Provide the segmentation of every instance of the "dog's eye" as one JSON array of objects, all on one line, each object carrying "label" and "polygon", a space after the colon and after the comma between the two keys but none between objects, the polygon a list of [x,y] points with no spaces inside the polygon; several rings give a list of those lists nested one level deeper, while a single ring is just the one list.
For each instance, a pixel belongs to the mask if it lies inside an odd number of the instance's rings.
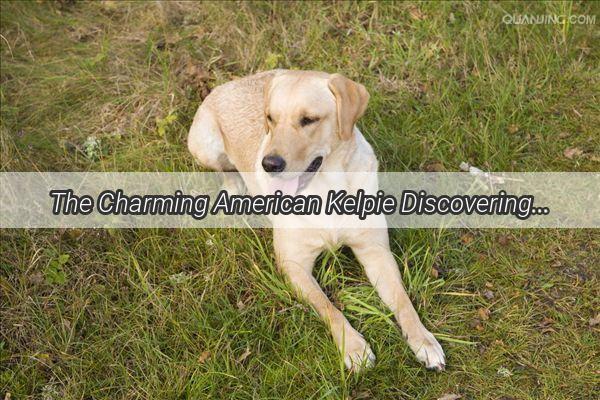
[{"label": "dog's eye", "polygon": [[267,115],[267,119],[269,122],[273,122],[272,118],[270,114]]},{"label": "dog's eye", "polygon": [[309,125],[318,121],[318,118],[303,117],[300,121],[300,125],[303,127]]}]

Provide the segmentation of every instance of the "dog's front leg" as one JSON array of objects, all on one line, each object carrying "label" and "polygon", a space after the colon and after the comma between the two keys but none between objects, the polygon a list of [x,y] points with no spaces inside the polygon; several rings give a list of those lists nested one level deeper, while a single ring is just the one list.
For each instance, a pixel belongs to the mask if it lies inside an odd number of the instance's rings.
[{"label": "dog's front leg", "polygon": [[422,324],[403,286],[398,266],[389,247],[389,240],[387,230],[371,230],[357,235],[353,243],[349,243],[359,262],[363,265],[370,281],[376,289],[384,303],[392,310],[407,342],[419,361],[423,362],[427,368],[434,369],[440,371],[445,368],[445,356],[442,348],[436,339]]},{"label": "dog's front leg", "polygon": [[278,267],[286,277],[293,288],[299,296],[313,307],[329,327],[334,340],[344,358],[344,362],[347,368],[356,371],[363,367],[369,367],[374,363],[375,357],[362,335],[353,328],[344,316],[330,301],[320,287],[317,281],[312,275],[312,271],[315,260],[321,251],[321,247],[315,241],[314,235],[309,237],[305,232],[274,229],[274,243]]}]

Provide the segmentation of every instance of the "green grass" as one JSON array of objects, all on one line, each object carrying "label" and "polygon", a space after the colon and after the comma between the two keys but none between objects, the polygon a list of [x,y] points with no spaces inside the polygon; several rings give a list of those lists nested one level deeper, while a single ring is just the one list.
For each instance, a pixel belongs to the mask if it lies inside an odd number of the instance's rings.
[{"label": "green grass", "polygon": [[[471,399],[566,399],[595,397],[600,387],[599,330],[587,322],[600,310],[600,234],[593,230],[391,230],[393,247],[409,292],[426,326],[440,338],[447,354],[448,369],[439,375],[425,370],[415,360],[357,262],[344,250],[321,256],[314,272],[330,297],[365,336],[379,359],[375,367],[361,375],[348,374],[326,329],[311,309],[297,303],[273,265],[269,230],[187,230],[141,229],[137,230],[3,230],[0,234],[0,396],[10,392],[12,398],[81,399],[268,398],[272,399],[371,398],[435,399],[449,392]],[[204,92],[232,78],[275,67],[338,71],[365,84],[371,94],[371,104],[360,124],[386,171],[457,170],[461,161],[494,171],[599,171],[600,143],[600,33],[597,25],[503,25],[503,14],[599,14],[599,3],[282,3],[95,3],[1,2],[0,168],[4,171],[200,171],[185,148],[185,135]],[[101,140],[100,157],[87,157],[84,144],[90,135]],[[570,159],[563,155],[567,148],[578,148],[583,153]]]}]

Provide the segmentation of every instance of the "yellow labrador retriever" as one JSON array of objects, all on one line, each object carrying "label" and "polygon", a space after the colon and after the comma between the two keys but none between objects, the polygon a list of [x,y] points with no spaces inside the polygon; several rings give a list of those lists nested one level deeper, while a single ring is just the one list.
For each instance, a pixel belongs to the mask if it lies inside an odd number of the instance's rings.
[{"label": "yellow labrador retriever", "polygon": [[[337,74],[308,71],[274,70],[232,81],[215,88],[198,109],[189,133],[188,147],[193,156],[203,165],[214,170],[272,174],[285,173],[290,177],[281,180],[280,190],[293,194],[297,192],[306,173],[319,171],[352,172],[376,172],[378,164],[372,149],[355,124],[367,107],[369,95],[364,86]],[[348,368],[354,370],[372,365],[375,357],[363,336],[352,327],[342,313],[332,304],[312,275],[313,264],[320,253],[327,247],[342,244],[349,246],[365,269],[367,276],[385,303],[393,312],[406,340],[418,359],[429,369],[444,370],[445,357],[441,347],[435,338],[422,324],[405,291],[396,261],[390,250],[387,229],[333,228],[307,232],[294,229],[274,228],[274,247],[278,267],[301,297],[313,307],[327,324]],[[228,174],[227,188],[238,190],[246,186],[251,193],[257,193],[256,184],[236,174]]]}]

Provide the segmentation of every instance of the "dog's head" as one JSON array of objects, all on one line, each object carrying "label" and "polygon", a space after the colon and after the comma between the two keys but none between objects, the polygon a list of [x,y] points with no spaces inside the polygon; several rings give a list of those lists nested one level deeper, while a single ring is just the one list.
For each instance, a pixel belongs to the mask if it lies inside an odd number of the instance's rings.
[{"label": "dog's head", "polygon": [[265,171],[272,174],[283,172],[293,175],[315,172],[320,168],[325,158],[338,146],[346,140],[354,140],[353,126],[363,114],[367,106],[369,95],[364,86],[338,74],[331,74],[309,71],[286,71],[275,75],[265,89],[265,126],[268,137],[262,164]]}]

